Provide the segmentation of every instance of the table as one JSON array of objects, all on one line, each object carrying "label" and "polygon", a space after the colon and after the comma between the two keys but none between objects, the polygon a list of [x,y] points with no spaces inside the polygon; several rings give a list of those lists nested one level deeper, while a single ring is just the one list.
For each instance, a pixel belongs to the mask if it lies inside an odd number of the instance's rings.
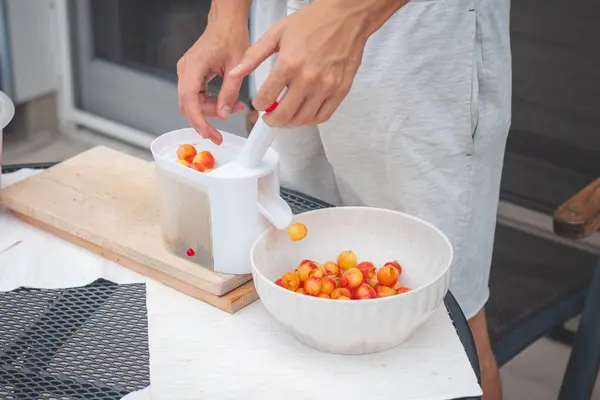
[{"label": "table", "polygon": [[[98,388],[87,383],[77,382],[66,375],[59,378],[55,376],[33,376],[28,370],[43,370],[46,362],[54,356],[81,326],[87,321],[102,307],[116,289],[116,285],[106,281],[100,280],[85,288],[77,288],[73,290],[94,291],[94,302],[82,307],[80,303],[75,308],[73,295],[66,295],[61,291],[53,302],[51,307],[44,311],[41,316],[28,328],[26,333],[16,337],[10,345],[3,347],[9,351],[4,351],[0,340],[0,383],[2,383],[3,372],[7,376],[5,368],[16,361],[17,353],[10,351],[15,345],[19,348],[38,348],[39,354],[29,360],[21,361],[26,367],[21,375],[22,380],[17,379],[10,384],[25,391],[21,394],[35,398],[36,394],[43,393],[45,387],[64,388],[64,393],[75,398],[88,398]],[[480,374],[476,349],[467,321],[458,304],[449,291],[444,301],[449,314],[479,382]],[[282,196],[290,205],[295,213],[321,208],[331,207],[331,205],[303,194],[282,188]],[[53,165],[51,162],[46,164],[28,164],[7,166],[3,167],[3,173],[14,172],[22,168],[37,169],[44,169]],[[104,385],[106,396],[97,398],[120,398],[123,394]],[[149,378],[140,373],[140,382],[145,385]],[[39,335],[45,340],[40,346]],[[32,378],[36,383],[32,389]],[[0,398],[3,390],[0,385]]]}]

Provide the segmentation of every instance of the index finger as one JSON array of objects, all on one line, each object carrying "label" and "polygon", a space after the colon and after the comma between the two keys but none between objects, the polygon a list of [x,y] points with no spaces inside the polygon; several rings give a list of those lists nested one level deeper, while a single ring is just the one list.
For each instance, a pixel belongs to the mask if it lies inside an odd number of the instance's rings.
[{"label": "index finger", "polygon": [[247,49],[240,63],[229,72],[229,75],[235,78],[242,78],[258,68],[260,65],[272,55],[278,51],[279,39],[274,27],[272,27],[253,45]]}]

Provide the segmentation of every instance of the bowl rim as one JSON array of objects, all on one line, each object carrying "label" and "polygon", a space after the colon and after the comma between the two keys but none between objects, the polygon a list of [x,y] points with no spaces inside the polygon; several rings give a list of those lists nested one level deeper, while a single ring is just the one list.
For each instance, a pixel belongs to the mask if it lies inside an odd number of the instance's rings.
[{"label": "bowl rim", "polygon": [[[415,296],[420,292],[440,281],[451,270],[454,259],[454,249],[448,237],[438,228],[434,225],[420,218],[403,212],[376,207],[360,206],[338,206],[308,211],[295,215],[293,221],[297,221],[298,217],[304,216],[327,211],[340,210],[366,209],[375,211],[401,215],[417,221],[426,225],[439,233],[450,251],[450,256],[448,264],[441,273],[428,283],[408,292],[402,293],[402,297],[409,296]],[[263,280],[278,290],[310,299],[309,301],[321,301],[331,303],[331,299],[326,299],[308,295],[302,296],[296,293],[281,287],[265,277],[261,271],[255,266],[254,255],[258,242],[272,230],[276,229],[273,225],[260,234],[253,243],[250,252],[250,257],[252,273],[257,275]],[[392,301],[399,296],[389,296],[387,297],[377,298],[361,300],[361,302],[375,302]],[[347,302],[341,301],[342,304]]]}]

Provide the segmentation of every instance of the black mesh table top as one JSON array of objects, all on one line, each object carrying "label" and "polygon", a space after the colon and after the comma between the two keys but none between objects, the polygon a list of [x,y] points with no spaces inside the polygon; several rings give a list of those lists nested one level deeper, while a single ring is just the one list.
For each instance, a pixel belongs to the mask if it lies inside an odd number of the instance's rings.
[{"label": "black mesh table top", "polygon": [[[64,289],[43,289],[21,288],[0,294],[0,400],[23,400],[120,399],[131,392],[143,389],[149,385],[149,359],[145,284],[132,284],[120,285],[100,279],[84,287]],[[473,368],[479,380],[479,368],[476,349],[467,321],[452,294],[448,293],[445,299],[446,307]],[[282,187],[281,195],[290,205],[295,214],[332,206],[319,200]],[[49,168],[54,164],[26,164],[3,167],[3,173],[14,172],[23,168],[40,169]]]},{"label": "black mesh table top", "polygon": [[0,400],[42,399],[119,399],[134,391],[143,389],[149,385],[149,359],[145,284],[130,284],[120,285],[100,279],[86,286],[64,289],[41,289],[21,288],[0,294]]}]

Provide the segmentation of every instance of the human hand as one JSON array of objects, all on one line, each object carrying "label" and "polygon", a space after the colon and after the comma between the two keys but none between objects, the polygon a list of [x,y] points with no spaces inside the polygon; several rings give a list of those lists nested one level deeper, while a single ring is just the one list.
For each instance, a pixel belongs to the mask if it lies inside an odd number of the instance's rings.
[{"label": "human hand", "polygon": [[251,72],[275,52],[279,53],[274,67],[256,95],[252,105],[262,112],[275,102],[282,91],[287,87],[287,91],[274,111],[264,116],[264,121],[271,126],[277,127],[281,126],[292,127],[322,123],[329,119],[348,93],[362,60],[363,50],[369,36],[379,28],[405,2],[397,0],[318,0],[273,25],[260,40],[247,50],[240,64],[227,75],[238,80]]},{"label": "human hand", "polygon": [[[178,95],[180,111],[188,120],[191,126],[203,137],[209,139],[217,144],[221,144],[223,139],[219,131],[206,121],[206,117],[218,117],[225,120],[233,113],[242,111],[246,108],[242,102],[237,101],[243,77],[229,76],[228,72],[240,62],[249,45],[249,35],[247,25],[247,17],[242,14],[239,18],[235,16],[227,18],[223,17],[214,19],[210,21],[205,31],[195,44],[187,51],[177,64],[178,84]],[[209,95],[207,89],[209,81],[217,75],[223,76],[224,80],[218,95]]]}]

